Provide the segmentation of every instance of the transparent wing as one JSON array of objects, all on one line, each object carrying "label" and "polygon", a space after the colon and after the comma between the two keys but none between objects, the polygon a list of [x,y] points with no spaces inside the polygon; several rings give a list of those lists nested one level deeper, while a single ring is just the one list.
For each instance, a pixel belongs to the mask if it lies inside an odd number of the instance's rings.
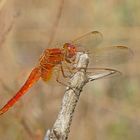
[{"label": "transparent wing", "polygon": [[94,48],[98,46],[102,41],[103,40],[103,36],[102,33],[101,33],[98,31],[93,31],[89,32],[77,38],[70,42],[71,43],[77,46],[77,47],[88,48],[86,47],[87,45],[89,49],[90,48],[93,48],[94,46]]},{"label": "transparent wing", "polygon": [[90,53],[89,51],[90,56],[92,59],[93,60],[89,60],[94,64],[92,65],[98,66],[96,65],[101,66],[106,66],[119,64],[127,62],[131,57],[132,59],[133,53],[133,51],[129,48],[125,46],[110,46],[112,47],[107,47],[95,48],[91,54]]},{"label": "transparent wing", "polygon": [[[87,45],[88,47],[89,48],[93,48],[93,46],[96,47],[102,42],[103,38],[103,36],[101,32],[97,31],[92,31],[90,32],[89,32],[80,36],[73,40],[69,41],[68,42],[76,46],[77,48],[78,46],[78,51],[82,51],[81,48],[85,51],[90,50],[90,49],[87,49]],[[53,44],[52,42],[51,46],[48,47],[53,48],[62,48],[64,44],[64,42],[60,42],[58,43]]]},{"label": "transparent wing", "polygon": [[[121,72],[115,69],[108,68],[102,67],[97,67],[89,68],[89,66],[86,70],[86,73],[88,77],[89,81],[92,81],[100,79],[111,76],[116,76],[121,74]],[[58,77],[57,76],[57,81],[60,81],[58,82],[64,84],[62,85],[67,85],[67,83],[69,79],[70,77],[71,79],[71,75],[80,70],[75,68],[77,67],[73,67],[70,71],[70,69],[67,68],[69,67],[63,67],[63,70],[66,77],[63,76],[61,69],[56,69],[57,75],[58,73],[62,75]]]},{"label": "transparent wing", "polygon": [[89,80],[89,81],[93,81],[96,80],[110,76],[116,75],[120,75],[121,73],[121,72],[115,69],[108,68],[100,67],[97,68],[97,67],[93,68],[87,68],[87,71],[86,72],[88,76]]},{"label": "transparent wing", "polygon": [[[92,62],[94,67],[101,66],[105,67],[108,66],[119,64],[126,62],[132,57],[133,53],[131,49],[125,46],[119,46],[121,45],[115,46],[113,46],[107,47],[99,45],[102,42],[103,38],[103,34],[98,31],[91,31],[69,42],[72,44],[76,46],[78,51],[84,51],[89,53],[90,58],[90,62]],[[62,47],[64,45],[58,45]]]},{"label": "transparent wing", "polygon": [[109,64],[112,65],[120,64],[126,62],[132,57],[133,53],[131,49],[125,46],[119,46],[103,47],[105,46],[96,47],[101,43],[103,39],[103,34],[98,31],[92,31],[90,32],[85,34],[79,37],[72,41],[70,42],[73,44],[77,46],[78,46],[78,51],[87,51],[92,59],[93,60],[90,60],[94,65],[99,66],[108,66]]}]

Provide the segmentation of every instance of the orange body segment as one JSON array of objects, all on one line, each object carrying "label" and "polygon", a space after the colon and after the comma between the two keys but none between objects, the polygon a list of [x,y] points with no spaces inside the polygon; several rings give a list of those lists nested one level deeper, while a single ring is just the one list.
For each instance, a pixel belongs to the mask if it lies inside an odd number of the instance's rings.
[{"label": "orange body segment", "polygon": [[16,94],[13,98],[10,99],[4,107],[0,110],[0,114],[3,114],[4,113],[18,101],[21,96],[25,94],[30,87],[36,82],[38,81],[41,76],[40,68],[38,67],[37,67],[33,69],[27,80],[23,86],[21,88]]}]

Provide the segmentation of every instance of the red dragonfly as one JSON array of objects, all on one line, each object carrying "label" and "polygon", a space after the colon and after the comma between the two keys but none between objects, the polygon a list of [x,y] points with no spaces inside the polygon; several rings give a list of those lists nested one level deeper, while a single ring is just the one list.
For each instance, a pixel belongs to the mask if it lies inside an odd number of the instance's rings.
[{"label": "red dragonfly", "polygon": [[[9,108],[13,106],[28,90],[29,89],[41,78],[46,81],[47,81],[51,78],[53,70],[55,67],[59,67],[59,72],[60,70],[64,78],[69,76],[66,76],[65,71],[71,71],[71,73],[73,69],[72,66],[75,62],[76,55],[79,50],[77,49],[81,48],[79,46],[83,45],[88,46],[88,48],[92,47],[91,48],[95,62],[96,63],[99,59],[99,61],[103,60],[112,61],[112,59],[117,60],[120,58],[120,51],[122,51],[123,52],[123,56],[124,58],[124,51],[127,55],[130,49],[128,47],[124,46],[113,46],[105,48],[98,48],[94,47],[97,46],[102,39],[102,35],[100,32],[96,31],[92,31],[92,32],[87,33],[80,37],[74,40],[69,43],[65,43],[61,48],[49,48],[44,51],[39,60],[39,62],[36,67],[32,70],[27,80],[26,81],[17,93],[7,102],[5,106],[3,106],[0,110],[0,114],[2,114],[9,110]],[[112,71],[117,72],[117,70],[106,68],[92,68],[89,70],[105,70],[111,73],[107,74],[107,75],[112,74]],[[57,81],[59,82],[59,80],[57,77]],[[103,55],[101,54],[105,54],[105,56]],[[118,56],[119,58],[115,58]],[[109,53],[110,51],[111,53],[111,54]],[[65,64],[65,69],[64,67]]]}]

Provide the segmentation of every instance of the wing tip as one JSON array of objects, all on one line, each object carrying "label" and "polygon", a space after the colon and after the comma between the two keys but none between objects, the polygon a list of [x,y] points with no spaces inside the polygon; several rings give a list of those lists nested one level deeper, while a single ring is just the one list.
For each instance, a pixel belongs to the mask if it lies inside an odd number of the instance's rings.
[{"label": "wing tip", "polygon": [[134,55],[134,53],[132,49],[126,46],[121,45],[117,45],[119,46],[115,46],[120,49],[124,49],[125,51],[125,49],[129,51],[132,56]]},{"label": "wing tip", "polygon": [[90,32],[93,34],[99,34],[97,33],[101,34],[103,34],[99,31],[95,30]]},{"label": "wing tip", "polygon": [[95,30],[90,32],[92,33],[92,34],[101,36],[101,39],[103,39],[103,34],[99,31]]}]

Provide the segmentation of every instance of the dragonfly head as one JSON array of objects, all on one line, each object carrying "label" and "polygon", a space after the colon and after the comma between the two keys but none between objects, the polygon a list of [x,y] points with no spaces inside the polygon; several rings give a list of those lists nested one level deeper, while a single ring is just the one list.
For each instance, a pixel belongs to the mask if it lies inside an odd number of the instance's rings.
[{"label": "dragonfly head", "polygon": [[73,58],[76,54],[77,50],[75,45],[69,43],[65,43],[63,47],[65,52],[65,57],[68,58]]}]

